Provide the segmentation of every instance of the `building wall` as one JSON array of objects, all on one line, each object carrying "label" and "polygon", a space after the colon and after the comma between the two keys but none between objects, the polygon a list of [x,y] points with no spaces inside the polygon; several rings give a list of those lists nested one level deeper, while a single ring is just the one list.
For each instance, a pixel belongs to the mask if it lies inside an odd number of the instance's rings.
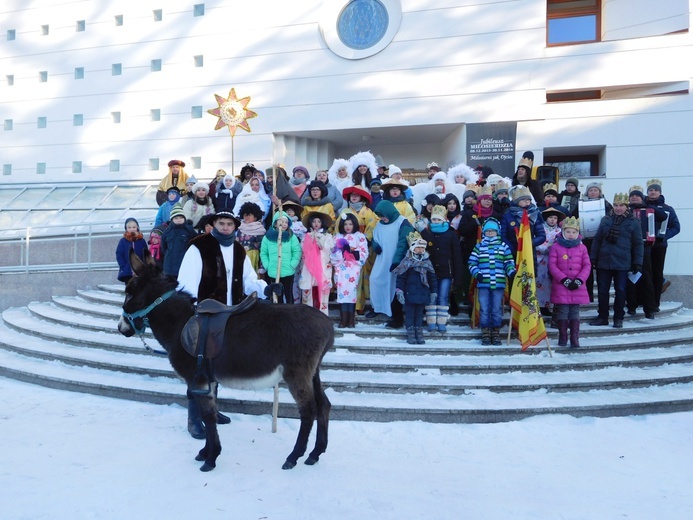
[{"label": "building wall", "polygon": [[[0,123],[12,119],[13,130],[0,130],[0,165],[11,165],[11,173],[1,178],[7,184],[140,180],[158,180],[165,174],[168,160],[175,157],[187,161],[187,171],[208,180],[219,167],[237,171],[248,161],[263,169],[275,162],[307,165],[311,170],[329,167],[333,159],[365,148],[404,168],[423,168],[430,160],[446,166],[466,161],[464,124],[517,120],[517,151],[533,150],[540,165],[546,150],[586,146],[602,149],[600,169],[607,197],[656,176],[664,180],[664,193],[684,224],[682,234],[673,241],[666,269],[677,274],[693,274],[688,258],[693,252],[690,200],[679,187],[689,177],[693,156],[693,103],[689,88],[692,72],[691,6],[689,0],[603,0],[602,42],[554,47],[546,47],[546,0],[386,0],[402,7],[402,20],[392,42],[378,54],[355,61],[333,54],[320,33],[324,3],[319,0],[290,2],[213,0],[204,2],[204,16],[194,16],[194,3],[181,0],[72,2],[65,0],[4,0],[0,21]],[[213,131],[217,119],[206,112],[216,106],[214,94],[226,96],[232,86],[240,97],[251,96],[249,107],[259,115],[249,121],[251,134],[239,129],[233,142],[225,129]],[[392,133],[428,125],[453,125],[448,134],[430,141],[422,130],[420,137],[403,142],[353,139],[348,143],[328,138],[337,131],[379,128]],[[604,89],[603,100],[547,104],[547,92]],[[73,114],[83,114],[84,126],[73,126]],[[161,60],[162,70],[151,72],[151,60]],[[161,121],[151,121],[150,110],[160,109]],[[73,161],[82,161],[82,173],[72,173]],[[47,128],[37,129],[37,117],[46,117]],[[112,76],[113,64],[122,64],[122,75]],[[84,67],[84,79],[75,79],[75,67]],[[202,118],[192,118],[193,107],[202,107]],[[85,32],[75,31],[77,20],[85,20]],[[47,71],[48,82],[38,82],[39,71]],[[119,171],[109,171],[112,160],[120,161]],[[37,173],[37,162],[46,164],[45,174]],[[153,11],[161,9],[162,21],[154,21]],[[150,170],[150,159],[159,159],[158,169]],[[121,123],[113,123],[112,112],[120,112]],[[203,67],[196,66],[194,56],[203,56]],[[15,40],[7,41],[7,30],[15,31]],[[7,85],[7,75],[14,75],[14,86]],[[42,24],[50,26],[47,36],[41,33]],[[124,25],[114,24],[120,14]]]}]

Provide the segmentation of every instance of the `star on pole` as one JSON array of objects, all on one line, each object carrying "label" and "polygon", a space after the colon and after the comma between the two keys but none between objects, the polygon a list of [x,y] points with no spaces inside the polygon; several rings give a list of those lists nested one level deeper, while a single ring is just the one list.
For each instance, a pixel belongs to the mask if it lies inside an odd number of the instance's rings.
[{"label": "star on pole", "polygon": [[250,96],[238,99],[234,88],[230,88],[228,99],[216,94],[214,94],[219,107],[206,111],[219,118],[215,127],[215,131],[223,127],[227,126],[232,137],[234,137],[237,128],[241,128],[250,133],[251,130],[246,120],[257,116],[257,113],[246,108],[250,100]]}]

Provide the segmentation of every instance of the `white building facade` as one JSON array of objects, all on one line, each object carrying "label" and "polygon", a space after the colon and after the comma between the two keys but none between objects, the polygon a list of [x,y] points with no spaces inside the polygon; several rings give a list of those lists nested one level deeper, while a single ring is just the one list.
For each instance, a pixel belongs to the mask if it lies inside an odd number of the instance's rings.
[{"label": "white building facade", "polygon": [[[4,185],[157,181],[166,174],[169,159],[185,160],[187,172],[207,181],[220,168],[236,173],[248,162],[263,170],[276,163],[307,166],[310,171],[331,166],[333,160],[365,149],[402,168],[423,169],[433,160],[444,168],[460,163],[474,164],[467,140],[469,124],[511,123],[515,125],[514,162],[528,149],[535,153],[535,165],[566,160],[590,164],[580,188],[598,177],[608,198],[655,177],[663,180],[663,194],[679,215],[683,232],[670,243],[666,273],[693,275],[692,210],[688,192],[693,161],[693,98],[689,92],[693,68],[692,10],[690,0],[300,0],[295,2],[216,0],[69,1],[65,0],[4,0],[0,20],[0,155]],[[206,111],[218,107],[214,94],[226,97],[232,87],[239,98],[251,97],[247,107],[258,114],[248,122],[252,132],[238,130],[233,141],[227,129],[213,130],[218,119]],[[573,22],[586,23],[588,36],[573,34]]]}]

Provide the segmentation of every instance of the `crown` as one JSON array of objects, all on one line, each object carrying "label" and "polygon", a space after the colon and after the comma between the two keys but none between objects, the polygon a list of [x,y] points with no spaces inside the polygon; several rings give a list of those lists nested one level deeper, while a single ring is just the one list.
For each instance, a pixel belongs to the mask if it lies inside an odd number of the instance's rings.
[{"label": "crown", "polygon": [[628,205],[629,203],[629,199],[628,194],[624,193],[617,193],[614,195],[613,204],[615,205],[619,204],[620,205]]},{"label": "crown", "polygon": [[641,195],[644,191],[644,189],[639,185],[633,185],[635,186],[631,186],[628,192],[630,194],[632,194],[634,192],[639,192]]},{"label": "crown", "polygon": [[659,179],[653,179],[655,178],[648,180],[646,184],[648,190],[651,187],[655,186],[657,190],[658,187],[660,192],[661,191],[662,181]]},{"label": "crown", "polygon": [[499,180],[495,185],[495,191],[504,190],[506,190],[507,191],[509,187],[509,184],[504,180]]},{"label": "crown", "polygon": [[491,196],[492,196],[493,190],[491,186],[489,185],[484,185],[477,191],[477,195],[480,196],[484,195]]},{"label": "crown", "polygon": [[533,165],[533,161],[527,157],[523,157],[519,162],[518,167],[526,167],[530,170],[532,170]]},{"label": "crown", "polygon": [[410,248],[414,243],[421,241],[422,242],[424,247],[426,246],[426,242],[424,241],[423,240],[419,232],[417,231],[411,231],[407,236],[407,242]]},{"label": "crown", "polygon": [[531,193],[529,189],[527,187],[523,186],[516,186],[514,190],[512,192],[512,200],[517,202],[520,198],[527,197],[531,198]]},{"label": "crown", "polygon": [[447,219],[447,208],[444,206],[439,205],[435,205],[432,210],[431,213],[431,220],[434,218],[438,218],[443,220],[444,221],[448,220]]},{"label": "crown", "polygon": [[569,217],[564,219],[562,223],[562,229],[571,228],[579,230],[580,229],[580,225],[579,218],[573,217]]},{"label": "crown", "polygon": [[552,183],[548,183],[543,186],[543,192],[545,193],[550,190],[552,190],[558,192],[558,188],[556,184]]},{"label": "crown", "polygon": [[471,191],[475,193],[478,193],[480,190],[481,186],[480,186],[476,184],[470,184],[466,185],[465,191]]}]

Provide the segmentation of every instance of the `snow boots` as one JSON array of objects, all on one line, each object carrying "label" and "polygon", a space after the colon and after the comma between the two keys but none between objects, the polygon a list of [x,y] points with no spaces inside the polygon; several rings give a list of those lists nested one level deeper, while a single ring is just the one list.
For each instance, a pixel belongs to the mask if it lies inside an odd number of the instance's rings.
[{"label": "snow boots", "polygon": [[568,324],[569,324],[568,320],[558,320],[557,325],[558,323],[558,329],[559,333],[558,338],[558,346],[567,346],[568,342]]},{"label": "snow boots", "polygon": [[500,329],[497,327],[492,327],[490,332],[491,338],[491,344],[495,346],[499,346],[503,344],[502,343],[499,335]]},{"label": "snow boots", "polygon": [[417,340],[416,336],[415,327],[407,327],[406,332],[406,340],[408,344],[417,344]]},{"label": "snow boots", "polygon": [[570,348],[579,348],[579,337],[580,323],[579,319],[572,319],[569,321],[570,331]]},{"label": "snow boots", "polygon": [[427,305],[425,308],[426,316],[427,332],[433,332],[436,330],[437,316],[437,312],[438,306],[434,305]]},{"label": "snow boots", "polygon": [[491,329],[489,328],[482,328],[482,339],[481,344],[484,345],[491,345]]},{"label": "snow boots", "polygon": [[415,336],[416,342],[416,344],[425,344],[425,341],[423,335],[423,327],[419,326],[420,327],[414,327]]},{"label": "snow boots", "polygon": [[437,314],[436,321],[438,332],[442,333],[446,333],[447,331],[446,325],[448,320],[448,306],[437,306]]}]

